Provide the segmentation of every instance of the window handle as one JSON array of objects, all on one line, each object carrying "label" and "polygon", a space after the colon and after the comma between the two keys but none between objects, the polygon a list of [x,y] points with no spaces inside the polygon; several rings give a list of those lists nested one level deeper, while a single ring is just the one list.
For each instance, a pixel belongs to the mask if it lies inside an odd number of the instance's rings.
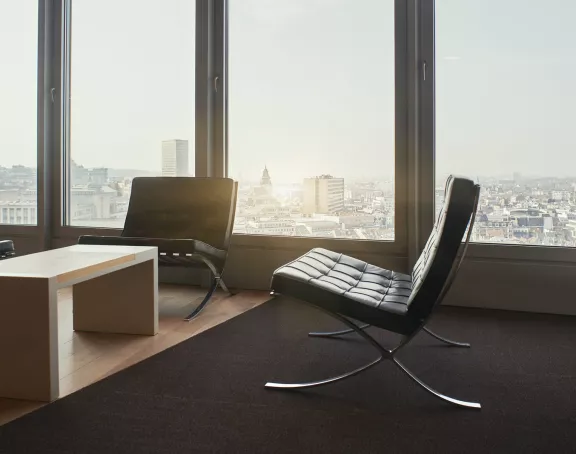
[{"label": "window handle", "polygon": [[55,101],[55,90],[56,90],[55,88],[51,88],[50,92],[51,96],[51,100],[53,104]]},{"label": "window handle", "polygon": [[219,80],[219,76],[215,76],[213,81],[214,91],[217,92],[218,92],[218,86]]},{"label": "window handle", "polygon": [[426,81],[427,79],[427,62],[425,61],[423,61],[422,65],[423,77],[423,81]]}]

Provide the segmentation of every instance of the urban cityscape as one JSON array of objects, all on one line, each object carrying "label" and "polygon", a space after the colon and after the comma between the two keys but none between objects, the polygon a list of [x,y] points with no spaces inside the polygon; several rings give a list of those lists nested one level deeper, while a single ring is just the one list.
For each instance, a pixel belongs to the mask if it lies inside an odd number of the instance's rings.
[{"label": "urban cityscape", "polygon": [[[234,234],[340,238],[356,240],[371,240],[390,241],[394,239],[395,214],[394,181],[389,178],[365,180],[348,178],[338,175],[312,175],[291,184],[274,184],[274,170],[261,163],[261,178],[257,181],[240,181]],[[510,177],[473,177],[481,186],[481,198],[472,237],[474,242],[572,247],[576,246],[576,178],[533,177],[515,173]],[[128,207],[132,179],[137,176],[190,176],[188,140],[174,140],[162,141],[159,151],[160,171],[156,173],[136,170],[122,170],[110,168],[86,168],[72,160],[70,167],[70,224],[76,226],[122,228]],[[36,168],[16,165],[11,167],[0,167],[0,224],[21,225],[34,225],[38,222],[36,179]],[[443,204],[445,175],[437,175],[437,186],[435,192],[435,205],[437,214]]]}]

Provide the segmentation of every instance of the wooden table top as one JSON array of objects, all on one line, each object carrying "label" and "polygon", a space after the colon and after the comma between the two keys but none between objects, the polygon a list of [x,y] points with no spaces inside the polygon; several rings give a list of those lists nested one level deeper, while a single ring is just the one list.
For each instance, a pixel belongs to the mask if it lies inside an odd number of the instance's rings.
[{"label": "wooden table top", "polygon": [[13,258],[0,261],[0,277],[42,278],[54,279],[61,285],[73,280],[80,278],[88,279],[97,275],[105,274],[109,268],[130,266],[152,258],[157,252],[157,247],[133,246],[76,245]]}]

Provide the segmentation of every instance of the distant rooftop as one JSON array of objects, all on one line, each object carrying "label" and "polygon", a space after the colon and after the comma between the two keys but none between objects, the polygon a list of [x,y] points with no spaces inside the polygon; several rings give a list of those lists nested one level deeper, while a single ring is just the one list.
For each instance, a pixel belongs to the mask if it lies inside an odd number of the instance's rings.
[{"label": "distant rooftop", "polygon": [[321,179],[332,179],[337,178],[333,176],[328,174],[323,174],[318,176],[312,177],[310,178]]},{"label": "distant rooftop", "polygon": [[0,206],[36,206],[37,202],[36,201],[26,200],[18,200],[16,201],[0,201]]}]

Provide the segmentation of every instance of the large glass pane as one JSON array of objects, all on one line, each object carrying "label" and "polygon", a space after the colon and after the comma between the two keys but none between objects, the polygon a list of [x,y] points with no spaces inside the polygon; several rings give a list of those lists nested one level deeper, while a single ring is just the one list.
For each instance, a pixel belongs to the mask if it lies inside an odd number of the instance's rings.
[{"label": "large glass pane", "polygon": [[0,192],[0,224],[37,225],[37,72],[38,50],[38,0],[0,0]]},{"label": "large glass pane", "polygon": [[234,232],[250,234],[331,237],[355,239],[390,240],[394,239],[394,96],[394,2],[378,0],[295,0],[287,2],[264,0],[231,0],[229,19],[229,174],[241,183]]},{"label": "large glass pane", "polygon": [[576,64],[572,56],[576,47],[576,29],[572,21],[576,14],[576,3],[569,0],[530,1],[523,0],[484,1],[436,0],[437,146],[437,210],[443,197],[443,183],[449,173],[465,174],[481,183],[482,192],[473,240],[479,242],[531,245],[562,246],[576,246],[576,136],[573,132],[573,110],[576,103]]},{"label": "large glass pane", "polygon": [[69,159],[69,224],[78,226],[123,227],[133,178],[137,176],[184,176],[193,174],[195,120],[195,2],[188,0],[73,0],[71,27],[71,131]]}]

